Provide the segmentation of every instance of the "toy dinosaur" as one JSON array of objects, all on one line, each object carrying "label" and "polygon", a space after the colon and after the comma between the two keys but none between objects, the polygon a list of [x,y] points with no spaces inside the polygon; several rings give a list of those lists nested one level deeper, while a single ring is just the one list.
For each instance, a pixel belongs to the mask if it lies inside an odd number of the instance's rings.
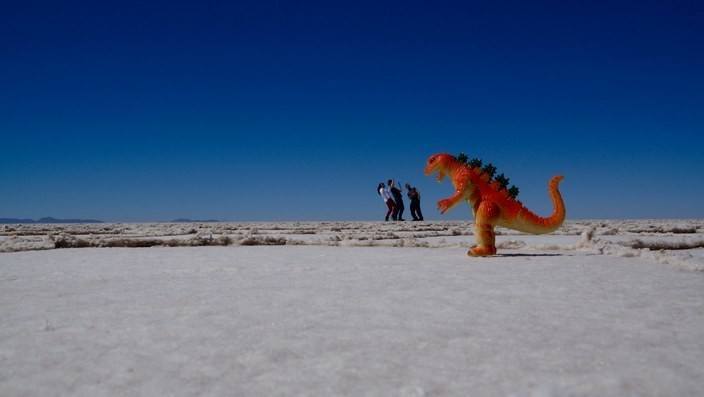
[{"label": "toy dinosaur", "polygon": [[433,155],[428,159],[425,169],[426,176],[436,172],[438,181],[442,181],[445,176],[449,176],[456,190],[455,194],[438,202],[439,212],[444,213],[462,201],[467,201],[472,209],[475,219],[475,236],[477,244],[468,251],[469,256],[486,256],[496,254],[494,226],[499,226],[534,234],[543,234],[552,232],[561,226],[565,218],[565,206],[557,185],[564,177],[556,176],[549,181],[549,191],[553,204],[553,213],[548,217],[540,217],[525,207],[515,197],[519,189],[513,187],[511,193],[506,189],[507,179],[501,175],[502,180],[491,180],[496,169],[491,164],[481,168],[481,160],[473,160],[467,163],[465,155],[460,155],[462,161],[449,154],[442,153]]}]

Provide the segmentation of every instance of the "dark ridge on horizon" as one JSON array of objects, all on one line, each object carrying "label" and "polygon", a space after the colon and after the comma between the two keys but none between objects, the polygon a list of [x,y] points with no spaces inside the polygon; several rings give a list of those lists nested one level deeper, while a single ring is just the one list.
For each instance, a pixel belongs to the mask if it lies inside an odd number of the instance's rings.
[{"label": "dark ridge on horizon", "polygon": [[[105,223],[105,221],[94,219],[65,219],[50,217],[44,217],[37,220],[26,218],[0,218],[0,224],[72,224],[70,223],[77,224]],[[172,223],[213,223],[222,222],[221,220],[215,219],[207,219],[199,220],[201,219],[178,218],[170,221],[161,221],[159,222]]]},{"label": "dark ridge on horizon", "polygon": [[0,224],[65,224],[73,223],[77,224],[86,223],[105,223],[101,220],[89,219],[64,219],[49,217],[44,217],[37,220],[30,219],[16,218],[0,218]]}]

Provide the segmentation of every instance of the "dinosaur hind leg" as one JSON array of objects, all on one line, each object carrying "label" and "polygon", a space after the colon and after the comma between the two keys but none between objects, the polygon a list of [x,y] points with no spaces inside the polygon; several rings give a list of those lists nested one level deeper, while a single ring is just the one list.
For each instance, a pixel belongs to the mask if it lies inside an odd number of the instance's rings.
[{"label": "dinosaur hind leg", "polygon": [[475,214],[475,237],[477,244],[468,251],[468,256],[486,256],[496,254],[494,224],[499,215],[499,208],[494,203],[486,202],[482,202],[478,207]]},{"label": "dinosaur hind leg", "polygon": [[468,251],[468,256],[483,256],[494,255],[496,254],[495,239],[494,226],[490,224],[483,224],[477,223],[475,226],[475,231],[477,244]]}]

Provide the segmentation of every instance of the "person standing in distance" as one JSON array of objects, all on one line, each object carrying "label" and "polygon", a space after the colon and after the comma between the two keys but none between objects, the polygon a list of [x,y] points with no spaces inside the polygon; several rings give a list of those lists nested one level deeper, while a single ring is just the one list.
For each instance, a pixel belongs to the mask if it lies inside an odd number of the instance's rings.
[{"label": "person standing in distance", "polygon": [[389,179],[388,184],[396,206],[395,210],[392,216],[394,220],[404,221],[402,216],[405,208],[402,196],[402,192],[400,188],[396,186],[395,182],[391,179]]},{"label": "person standing in distance", "polygon": [[406,183],[407,195],[410,201],[410,208],[411,214],[413,218],[413,221],[423,221],[423,216],[420,207],[420,195],[416,187],[411,187],[410,184]]},{"label": "person standing in distance", "polygon": [[387,206],[388,210],[385,217],[385,221],[388,221],[391,214],[395,212],[395,204],[392,198],[392,196],[388,188],[387,189],[382,181],[378,186],[377,192],[382,198],[382,199]]}]

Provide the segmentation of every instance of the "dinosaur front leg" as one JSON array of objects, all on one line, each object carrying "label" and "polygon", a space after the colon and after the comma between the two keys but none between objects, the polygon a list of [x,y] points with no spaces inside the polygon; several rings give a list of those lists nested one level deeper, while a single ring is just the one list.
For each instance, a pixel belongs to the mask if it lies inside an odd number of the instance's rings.
[{"label": "dinosaur front leg", "polygon": [[455,194],[445,199],[438,201],[437,205],[442,215],[451,208],[458,204],[461,201],[465,199],[465,195],[464,191],[457,190]]},{"label": "dinosaur front leg", "polygon": [[496,254],[495,239],[494,225],[500,214],[500,208],[494,203],[486,201],[480,203],[475,212],[475,238],[477,245],[471,248],[468,252],[468,256],[486,256]]}]

